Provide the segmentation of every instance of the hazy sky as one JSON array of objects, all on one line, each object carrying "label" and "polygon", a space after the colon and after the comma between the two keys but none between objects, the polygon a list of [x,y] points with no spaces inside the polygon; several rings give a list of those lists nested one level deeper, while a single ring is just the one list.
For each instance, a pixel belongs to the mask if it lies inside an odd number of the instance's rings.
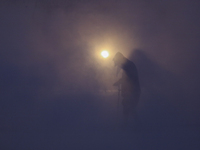
[{"label": "hazy sky", "polygon": [[[138,69],[142,91],[141,101],[139,107],[140,113],[146,122],[151,121],[152,124],[162,118],[164,118],[161,122],[195,123],[199,123],[199,117],[200,113],[199,109],[200,71],[199,67],[200,59],[200,29],[199,8],[200,4],[198,0],[184,0],[180,1],[176,0],[98,0],[94,1],[90,0],[81,1],[75,0],[71,1],[67,0],[32,0],[26,1],[22,0],[16,1],[14,0],[0,1],[0,63],[1,97],[3,106],[9,106],[11,102],[16,104],[15,100],[17,96],[22,103],[27,102],[27,106],[33,102],[37,101],[50,101],[51,98],[64,97],[68,93],[73,93],[75,90],[75,95],[82,93],[92,94],[104,90],[113,90],[112,84],[120,77],[116,77],[116,69],[112,61],[113,55],[118,51],[124,54],[128,58],[135,62]],[[107,49],[110,53],[110,57],[106,59],[101,58],[100,53],[102,49]],[[2,113],[8,112],[11,109],[3,108]],[[26,101],[30,98],[31,103]]]},{"label": "hazy sky", "polygon": [[[117,138],[117,132],[106,136],[96,130],[103,126],[113,129],[114,121],[117,115],[117,91],[112,85],[120,76],[116,76],[117,69],[111,60],[116,52],[120,52],[135,63],[138,69],[142,93],[137,110],[145,126],[168,126],[179,125],[177,129],[149,133],[145,133],[138,138],[135,145],[140,144],[150,150],[149,143],[153,143],[155,149],[166,149],[165,144],[170,142],[176,145],[173,149],[185,149],[183,145],[188,143],[187,147],[195,149],[194,138],[199,132],[191,130],[178,130],[183,125],[187,124],[194,125],[199,124],[200,74],[199,66],[200,62],[200,18],[200,4],[199,0],[90,0],[1,0],[0,6],[0,121],[1,140],[4,149],[14,149],[21,144],[26,149],[41,149],[42,145],[51,149],[54,142],[54,149],[62,149],[67,142],[72,145],[78,141],[79,150],[82,145],[93,142],[96,147],[99,140],[101,146],[110,145],[118,147],[114,144],[119,144],[124,150],[123,143],[126,139],[130,143],[134,141],[125,134],[123,139]],[[100,56],[100,52],[105,49],[110,52],[110,56],[106,60]],[[61,134],[56,133],[57,129],[61,129]],[[115,143],[107,142],[113,138]],[[101,136],[105,140],[101,145]],[[49,132],[42,134],[46,131],[54,131],[55,133]],[[78,131],[83,131],[75,136]],[[28,132],[21,132],[27,129]],[[158,140],[162,141],[160,145]],[[99,128],[91,128],[95,126]]]}]

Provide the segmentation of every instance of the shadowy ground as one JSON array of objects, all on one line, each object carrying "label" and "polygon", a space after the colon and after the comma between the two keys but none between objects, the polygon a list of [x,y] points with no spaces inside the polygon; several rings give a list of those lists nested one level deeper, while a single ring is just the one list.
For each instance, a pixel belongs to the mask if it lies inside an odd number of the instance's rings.
[{"label": "shadowy ground", "polygon": [[[41,103],[34,109],[36,113],[32,114],[24,113],[22,117],[21,112],[16,112],[15,116],[6,118],[2,117],[1,118],[12,120],[12,125],[1,127],[0,133],[1,149],[18,150],[35,149],[40,150],[47,149],[51,150],[58,149],[60,150],[65,149],[119,149],[135,149],[139,150],[148,149],[189,149],[198,150],[199,146],[199,126],[171,126],[159,127],[145,125],[140,132],[134,131],[127,129],[117,128],[116,123],[117,123],[116,119],[117,107],[116,103],[117,93],[113,92],[111,95],[110,93],[91,95],[84,94],[76,95],[68,95]],[[121,111],[120,107],[119,111]]]}]

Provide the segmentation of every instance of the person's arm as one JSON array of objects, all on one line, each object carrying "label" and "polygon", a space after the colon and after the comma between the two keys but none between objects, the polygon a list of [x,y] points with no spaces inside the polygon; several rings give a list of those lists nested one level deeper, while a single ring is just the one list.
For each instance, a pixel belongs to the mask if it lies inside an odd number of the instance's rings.
[{"label": "person's arm", "polygon": [[122,78],[120,79],[116,82],[112,85],[114,86],[117,86],[121,84],[122,82]]}]

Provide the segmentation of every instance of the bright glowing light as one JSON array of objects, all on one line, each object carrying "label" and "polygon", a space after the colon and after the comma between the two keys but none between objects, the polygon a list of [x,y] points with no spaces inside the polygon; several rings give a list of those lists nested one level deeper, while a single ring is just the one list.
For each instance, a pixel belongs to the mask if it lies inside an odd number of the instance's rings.
[{"label": "bright glowing light", "polygon": [[108,51],[105,50],[101,52],[101,55],[105,58],[107,58],[109,55]]}]

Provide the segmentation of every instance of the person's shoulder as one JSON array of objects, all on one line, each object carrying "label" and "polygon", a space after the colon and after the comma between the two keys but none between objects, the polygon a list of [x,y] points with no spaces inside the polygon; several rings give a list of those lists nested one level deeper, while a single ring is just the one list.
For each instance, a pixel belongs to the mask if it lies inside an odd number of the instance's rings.
[{"label": "person's shoulder", "polygon": [[135,70],[136,67],[134,63],[128,59],[127,58],[122,68],[124,69],[122,70],[130,71],[131,70]]},{"label": "person's shoulder", "polygon": [[132,67],[135,67],[135,63],[132,61],[128,59],[127,60],[127,64]]}]

